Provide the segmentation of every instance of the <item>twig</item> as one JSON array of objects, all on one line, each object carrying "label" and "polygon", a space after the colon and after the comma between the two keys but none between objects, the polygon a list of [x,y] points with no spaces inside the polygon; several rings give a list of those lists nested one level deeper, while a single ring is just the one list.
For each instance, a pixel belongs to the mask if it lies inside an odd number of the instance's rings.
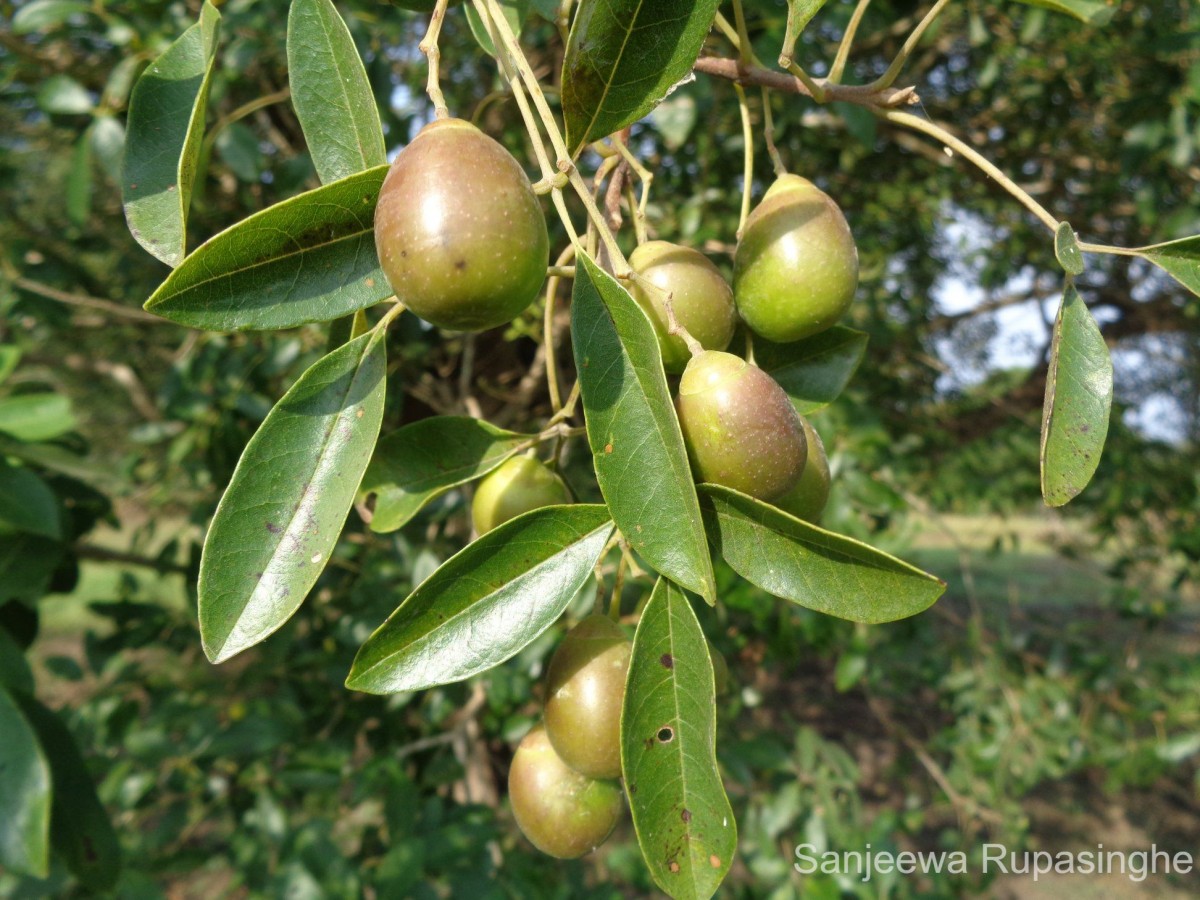
[{"label": "twig", "polygon": [[941,13],[949,0],[938,0],[912,31],[899,52],[883,75],[869,86],[877,90],[888,88],[894,83],[911,54],[916,48],[925,32]]},{"label": "twig", "polygon": [[839,46],[826,82],[835,84],[840,83],[848,57],[859,25],[871,0],[859,0],[853,12]]},{"label": "twig", "polygon": [[105,312],[132,320],[144,323],[162,324],[163,320],[159,317],[134,307],[126,307],[108,300],[75,293],[65,292],[31,279],[21,276],[15,276],[11,281],[14,287],[18,288],[65,305]]},{"label": "twig", "polygon": [[[763,85],[772,89],[814,98],[812,88],[796,75],[768,69],[760,66],[744,66],[738,60],[719,57],[700,57],[694,67],[695,71],[747,85]],[[875,109],[886,109],[919,103],[920,99],[913,86],[872,90],[869,86],[826,84],[819,84],[825,100],[849,103]]]},{"label": "twig", "polygon": [[426,56],[428,70],[426,92],[434,106],[435,119],[449,118],[449,111],[445,103],[444,96],[440,88],[440,75],[439,71],[440,53],[438,44],[441,28],[446,12],[448,0],[436,0],[426,33],[418,46],[420,51]]}]

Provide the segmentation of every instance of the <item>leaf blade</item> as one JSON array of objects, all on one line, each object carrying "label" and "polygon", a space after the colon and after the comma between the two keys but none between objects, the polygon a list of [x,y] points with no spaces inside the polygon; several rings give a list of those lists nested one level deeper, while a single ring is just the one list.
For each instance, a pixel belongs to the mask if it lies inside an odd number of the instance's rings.
[{"label": "leaf blade", "polygon": [[23,714],[13,695],[0,687],[0,733],[5,737],[0,743],[0,865],[41,878],[48,875],[51,807],[51,779],[49,766],[39,745],[34,730]]},{"label": "leaf blade", "polygon": [[1110,353],[1096,322],[1072,283],[1068,283],[1054,327],[1043,412],[1040,455],[1042,495],[1048,506],[1062,506],[1079,494],[1091,479],[1098,465],[1107,436],[1113,391],[1113,371]]},{"label": "leaf blade", "polygon": [[199,609],[202,643],[210,662],[221,662],[266,638],[293,616],[324,567],[342,529],[382,423],[386,363],[381,333],[371,332],[341,347],[308,369],[268,415],[245,449],[206,536],[199,575]]},{"label": "leaf blade", "polygon": [[525,446],[531,446],[534,437],[504,430],[472,417],[438,416],[412,423],[384,437],[379,443],[363,480],[362,491],[377,493],[371,531],[386,533],[402,527],[426,504],[452,488],[487,474]]},{"label": "leaf blade", "polygon": [[373,232],[374,208],[387,168],[382,165],[273,205],[227,229],[197,248],[159,287],[144,306],[149,311],[182,325],[211,330],[264,330],[288,328],[311,322],[329,321],[367,307],[390,296],[391,289],[376,257]]},{"label": "leaf blade", "polygon": [[1115,14],[1117,7],[1101,0],[1018,0],[1024,4],[1047,9],[1070,16],[1086,24],[1099,27],[1108,24]]},{"label": "leaf blade", "polygon": [[799,413],[806,416],[826,407],[840,396],[863,359],[868,341],[868,334],[843,326],[835,326],[814,336],[787,344],[776,344],[757,337],[753,341],[755,363],[774,378],[786,392]]},{"label": "leaf blade", "polygon": [[622,768],[637,838],[650,873],[658,885],[673,898],[707,898],[713,895],[731,866],[737,842],[734,817],[720,777],[715,750],[716,724],[715,682],[706,639],[685,594],[669,580],[660,578],[638,624],[631,657],[622,712]]},{"label": "leaf blade", "polygon": [[585,254],[579,255],[572,304],[572,339],[590,445],[601,491],[622,534],[648,563],[670,579],[715,603],[715,582],[692,475],[663,369],[656,334],[638,305],[620,285]]},{"label": "leaf blade", "polygon": [[361,171],[387,164],[386,150],[381,123],[364,66],[347,26],[330,0],[294,0],[289,11],[287,31],[287,53],[292,99],[321,183],[330,183]]},{"label": "leaf blade", "polygon": [[1055,254],[1058,261],[1066,273],[1072,276],[1082,274],[1084,267],[1084,262],[1075,232],[1068,222],[1061,222],[1056,230],[1055,237]]},{"label": "leaf blade", "polygon": [[1142,248],[1137,251],[1140,255],[1160,268],[1193,293],[1200,296],[1200,234],[1173,241],[1166,242]]},{"label": "leaf blade", "polygon": [[0,431],[21,441],[31,443],[51,440],[69,432],[75,428],[77,423],[68,397],[62,394],[41,392],[6,397],[0,400]]},{"label": "leaf blade", "polygon": [[416,588],[360,648],[345,683],[349,689],[380,694],[417,690],[462,680],[510,659],[554,622],[589,577],[614,528],[604,505],[577,505],[543,507],[510,520],[465,547]]},{"label": "leaf blade", "polygon": [[769,594],[816,611],[857,622],[876,624],[915,615],[932,605],[946,589],[945,582],[873,547],[804,522],[760,501],[718,485],[700,485],[705,520],[714,543],[734,571]]},{"label": "leaf blade", "polygon": [[574,158],[589,142],[611,134],[643,117],[690,73],[715,18],[717,0],[581,0],[572,23],[562,71],[562,104],[567,144]]},{"label": "leaf blade", "polygon": [[206,105],[219,32],[220,16],[215,7],[206,0],[198,20],[142,73],[132,91],[126,128],[127,137],[122,179],[123,202],[129,231],[143,248],[169,266],[178,266],[185,256],[187,215],[200,152]]}]

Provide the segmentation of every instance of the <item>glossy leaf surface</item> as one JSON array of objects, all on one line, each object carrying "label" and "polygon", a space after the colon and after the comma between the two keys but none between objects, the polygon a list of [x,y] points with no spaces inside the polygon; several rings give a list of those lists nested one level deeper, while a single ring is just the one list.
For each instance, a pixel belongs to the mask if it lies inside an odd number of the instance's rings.
[{"label": "glossy leaf surface", "polygon": [[814,336],[791,343],[779,344],[755,337],[753,342],[755,363],[774,378],[786,392],[799,413],[806,416],[827,406],[837,398],[845,388],[862,360],[868,340],[866,333],[842,326],[835,326]]},{"label": "glossy leaf surface", "polygon": [[729,871],[737,845],[736,823],[720,777],[715,752],[716,728],[715,683],[707,642],[685,593],[667,579],[660,579],[641,617],[634,640],[622,716],[622,767],[635,829],[644,859],[655,882],[674,899],[710,898]]},{"label": "glossy leaf surface", "polygon": [[714,579],[691,471],[661,362],[658,339],[652,325],[629,293],[585,255],[579,254],[572,302],[572,339],[589,440],[600,487],[618,527],[634,549],[657,571],[715,604]]},{"label": "glossy leaf surface", "polygon": [[11,693],[0,687],[0,781],[0,867],[44,878],[48,874],[51,803],[51,779],[49,767],[33,729]]},{"label": "glossy leaf surface", "polygon": [[508,660],[544,632],[556,620],[589,577],[614,528],[604,505],[578,505],[543,507],[512,519],[467,546],[421,583],[360,648],[345,684],[351,689],[379,694],[418,690],[463,680]]},{"label": "glossy leaf surface", "polygon": [[813,610],[856,622],[882,623],[915,615],[932,605],[946,589],[945,582],[878,549],[795,518],[761,501],[716,485],[701,485],[702,506],[714,545],[737,573],[768,593]]},{"label": "glossy leaf surface", "polygon": [[245,219],[198,247],[166,280],[146,303],[146,310],[183,325],[210,330],[263,330],[289,328],[310,322],[329,321],[367,307],[392,295],[376,256],[373,232],[374,205],[388,168],[381,166],[286,200]]},{"label": "glossy leaf surface", "polygon": [[1043,415],[1041,442],[1041,481],[1043,498],[1049,506],[1062,506],[1081,492],[1097,469],[1107,436],[1113,392],[1113,368],[1108,347],[1093,317],[1072,283],[1068,283],[1054,328]]},{"label": "glossy leaf surface", "polygon": [[220,15],[210,2],[204,2],[199,19],[141,74],[130,96],[122,185],[123,199],[128,227],[138,243],[154,256],[171,266],[178,266],[186,254],[186,224],[201,146],[209,84],[217,47]]},{"label": "glossy leaf surface", "polygon": [[219,505],[205,541],[199,576],[199,616],[203,646],[210,660],[218,663],[265,639],[293,615],[325,566],[341,531],[377,439],[383,412],[386,364],[383,340],[373,331],[338,349],[308,369],[270,412],[246,448]]},{"label": "glossy leaf surface", "polygon": [[522,447],[531,445],[532,437],[500,429],[484,421],[468,417],[441,416],[422,420],[403,427],[380,440],[363,480],[362,491],[377,494],[370,528],[383,534],[400,528],[427,503],[454,487],[487,474]]}]

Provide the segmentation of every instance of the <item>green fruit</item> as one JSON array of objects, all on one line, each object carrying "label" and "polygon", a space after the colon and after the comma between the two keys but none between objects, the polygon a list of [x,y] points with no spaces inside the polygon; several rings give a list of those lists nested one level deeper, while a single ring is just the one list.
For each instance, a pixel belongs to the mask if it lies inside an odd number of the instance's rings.
[{"label": "green fruit", "polygon": [[772,186],[746,221],[735,255],[734,292],[738,313],[754,333],[774,342],[792,342],[820,332],[832,326],[842,317],[854,296],[858,279],[858,256],[854,240],[844,216],[832,199],[808,180],[796,175],[783,175]]},{"label": "green fruit", "polygon": [[480,331],[510,322],[534,300],[545,278],[549,250],[545,218],[525,172],[509,152],[470,123],[457,119],[441,119],[428,124],[394,160],[381,189],[375,215],[375,242],[380,263],[397,298],[424,320],[447,330]]},{"label": "green fruit", "polygon": [[568,633],[552,658],[547,674],[547,696],[544,713],[548,737],[564,763],[576,771],[593,778],[617,778],[621,773],[620,750],[620,722],[625,683],[632,645],[619,625],[606,616],[595,614],[585,619]]},{"label": "green fruit", "polygon": [[683,373],[676,402],[678,417],[692,468],[697,480],[722,485],[763,500],[772,500],[794,487],[804,467],[807,454],[803,423],[782,388],[764,371],[732,354],[710,350],[693,358]]},{"label": "green fruit", "polygon": [[636,248],[629,258],[631,268],[661,291],[656,291],[636,282],[632,283],[631,294],[651,320],[657,334],[666,372],[681,373],[691,356],[682,337],[669,334],[669,325],[664,296],[670,295],[676,319],[706,350],[725,350],[732,338],[737,323],[732,290],[715,265],[701,253],[693,249],[663,241],[650,241]]},{"label": "green fruit", "polygon": [[472,505],[472,517],[477,533],[482,535],[517,516],[534,509],[571,502],[569,491],[561,478],[536,458],[519,456],[506,461],[482,480],[476,490]]},{"label": "green fruit", "polygon": [[622,804],[620,788],[616,782],[591,779],[569,768],[557,755],[547,736],[545,728],[539,725],[527,734],[518,747],[509,772],[508,790],[514,816],[522,832],[542,852],[561,859],[578,858],[595,849],[608,838],[620,817]]},{"label": "green fruit", "polygon": [[797,483],[792,489],[775,500],[774,504],[780,509],[814,524],[818,523],[829,497],[831,476],[828,460],[821,438],[809,422],[801,417],[807,441],[808,455],[806,464]]}]

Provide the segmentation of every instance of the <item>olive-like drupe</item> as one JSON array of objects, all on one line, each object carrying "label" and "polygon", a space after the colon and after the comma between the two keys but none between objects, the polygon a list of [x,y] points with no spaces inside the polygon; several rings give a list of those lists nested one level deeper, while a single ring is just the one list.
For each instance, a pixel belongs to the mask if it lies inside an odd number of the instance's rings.
[{"label": "olive-like drupe", "polygon": [[853,298],[858,282],[858,254],[850,229],[839,207],[830,197],[804,177],[784,174],[774,183],[746,221],[736,252],[734,268],[734,295],[738,312],[752,332],[774,342],[792,342],[828,329],[842,317]]},{"label": "olive-like drupe", "polygon": [[548,236],[544,215],[526,173],[507,150],[467,121],[449,118],[430,122],[395,159],[380,191],[374,219],[376,248],[382,269],[398,299],[422,319],[447,330],[478,331],[509,323],[534,300],[544,280],[548,261]]},{"label": "olive-like drupe", "polygon": [[626,677],[632,648],[631,642],[619,625],[604,615],[593,614],[582,621],[566,635],[550,661],[544,715],[549,738],[563,761],[574,770],[593,778],[617,778],[621,773],[620,746],[620,722]]},{"label": "olive-like drupe", "polygon": [[538,459],[527,456],[518,456],[507,460],[482,480],[476,490],[472,505],[472,518],[477,534],[482,535],[511,519],[528,511],[548,506],[569,503],[571,499],[567,486],[559,476]]},{"label": "olive-like drupe", "polygon": [[793,488],[776,499],[774,503],[778,508],[814,524],[818,524],[829,497],[831,476],[828,460],[821,438],[808,420],[801,417],[806,437],[808,449],[807,461],[799,479]]},{"label": "olive-like drupe", "polygon": [[602,844],[612,832],[621,814],[622,800],[617,782],[592,779],[573,770],[560,759],[550,742],[543,726],[538,725],[526,735],[518,747],[509,772],[508,787],[513,814],[522,832],[541,851],[556,858],[569,859],[581,857]]},{"label": "olive-like drupe", "polygon": [[801,419],[782,388],[766,372],[734,355],[710,350],[691,359],[681,378],[676,406],[686,448],[696,480],[722,485],[763,500],[772,500],[794,487],[804,467],[808,450]]},{"label": "olive-like drupe", "polygon": [[636,248],[629,258],[630,267],[659,291],[635,280],[631,286],[631,294],[652,322],[658,337],[665,371],[675,374],[682,372],[691,357],[682,336],[669,334],[669,322],[665,302],[669,295],[677,322],[706,350],[725,350],[732,338],[737,323],[732,290],[715,265],[699,251],[665,241],[649,241]]}]

